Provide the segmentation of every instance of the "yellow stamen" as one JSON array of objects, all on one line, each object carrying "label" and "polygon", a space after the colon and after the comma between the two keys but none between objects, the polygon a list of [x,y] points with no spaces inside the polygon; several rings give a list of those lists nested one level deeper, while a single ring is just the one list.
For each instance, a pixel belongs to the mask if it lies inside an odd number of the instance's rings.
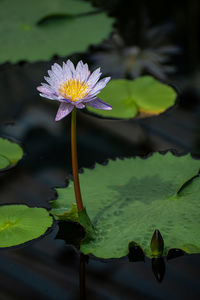
[{"label": "yellow stamen", "polygon": [[72,102],[76,102],[76,101],[81,99],[85,97],[88,93],[88,85],[85,83],[75,79],[71,79],[67,81],[62,83],[59,88],[59,93],[62,97],[66,99],[70,99]]}]

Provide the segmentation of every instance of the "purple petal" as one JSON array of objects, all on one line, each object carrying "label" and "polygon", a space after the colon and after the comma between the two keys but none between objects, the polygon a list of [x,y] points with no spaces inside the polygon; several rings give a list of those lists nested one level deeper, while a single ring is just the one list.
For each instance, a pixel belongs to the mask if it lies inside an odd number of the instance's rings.
[{"label": "purple petal", "polygon": [[59,107],[57,113],[55,120],[56,121],[58,121],[62,119],[70,113],[71,113],[72,109],[73,111],[74,106],[71,104],[62,102]]},{"label": "purple petal", "polygon": [[72,72],[71,71],[68,65],[68,64],[63,62],[63,76],[64,80],[70,80],[68,79],[73,78]]},{"label": "purple petal", "polygon": [[39,95],[42,97],[52,100],[59,100],[57,96],[53,95],[49,95],[40,93]]},{"label": "purple petal", "polygon": [[40,96],[51,100],[59,100],[59,98],[53,89],[49,86],[47,84],[43,84],[43,86],[36,87],[38,88],[36,89],[40,92]]},{"label": "purple petal", "polygon": [[63,102],[73,104],[71,103],[73,102],[68,99],[66,99],[60,96],[58,96],[58,100],[59,102]]},{"label": "purple petal", "polygon": [[88,69],[88,64],[86,63],[87,64],[83,64],[82,75],[82,81],[87,82],[88,78],[90,74],[89,67]]},{"label": "purple petal", "polygon": [[95,98],[95,99],[88,102],[87,101],[87,105],[97,109],[108,110],[112,110],[112,107],[111,106],[100,99],[99,98]]},{"label": "purple petal", "polygon": [[66,64],[68,67],[71,73],[71,77],[74,78],[75,76],[75,68],[73,63],[68,59]]},{"label": "purple petal", "polygon": [[95,84],[96,84],[100,77],[102,73],[100,72],[100,68],[99,68],[95,70],[90,76],[87,82],[89,84],[90,88],[93,88]]},{"label": "purple petal", "polygon": [[84,65],[82,61],[83,60],[80,60],[77,65],[76,68],[76,72],[81,72]]},{"label": "purple petal", "polygon": [[69,99],[65,99],[62,97],[59,98],[58,96],[59,101],[63,101],[62,100],[66,102],[73,104],[71,105],[76,105],[84,101],[83,100],[83,99],[78,100],[75,102],[74,102]]},{"label": "purple petal", "polygon": [[81,109],[85,108],[85,105],[81,103],[76,104],[75,102],[75,104],[76,108]]},{"label": "purple petal", "polygon": [[46,86],[40,86],[36,88],[38,89],[37,90],[42,93],[45,94],[49,95],[50,96],[54,94],[54,93],[50,87]]},{"label": "purple petal", "polygon": [[75,77],[76,79],[82,81],[80,82],[85,82],[87,81],[90,74],[87,63],[85,64],[84,65],[82,61],[78,61],[80,62],[78,63],[75,71]]},{"label": "purple petal", "polygon": [[53,92],[56,90],[51,86],[50,85],[45,83],[42,83],[40,84]]},{"label": "purple petal", "polygon": [[106,77],[102,79],[94,86],[92,93],[93,92],[95,92],[104,88],[110,80],[112,78],[110,77]]},{"label": "purple petal", "polygon": [[80,62],[77,64],[75,77],[76,79],[82,81],[80,82],[85,81],[87,80],[89,75],[88,66],[87,64],[84,65],[82,61],[78,61]]},{"label": "purple petal", "polygon": [[78,80],[82,81],[82,76],[83,62],[81,61],[79,61],[76,67],[75,72],[75,79]]},{"label": "purple petal", "polygon": [[56,88],[58,85],[57,79],[56,81],[49,77],[45,76],[44,75],[44,79],[48,82],[46,83],[50,83],[49,84],[52,88]]},{"label": "purple petal", "polygon": [[53,81],[52,78],[45,76],[44,77],[44,78],[50,86],[55,87],[53,86],[57,85],[57,82]]},{"label": "purple petal", "polygon": [[63,70],[61,66],[56,63],[54,63],[51,69],[52,69],[52,72],[59,78],[63,78]]},{"label": "purple petal", "polygon": [[48,70],[48,74],[53,83],[60,83],[61,80],[62,82],[62,77],[60,76],[56,73],[51,70]]},{"label": "purple petal", "polygon": [[86,103],[97,98],[96,96],[90,95],[92,96],[87,96],[81,101],[84,103]]},{"label": "purple petal", "polygon": [[102,79],[91,89],[91,90],[88,94],[88,96],[94,96],[96,95],[104,88],[111,78],[112,77],[106,77]]}]

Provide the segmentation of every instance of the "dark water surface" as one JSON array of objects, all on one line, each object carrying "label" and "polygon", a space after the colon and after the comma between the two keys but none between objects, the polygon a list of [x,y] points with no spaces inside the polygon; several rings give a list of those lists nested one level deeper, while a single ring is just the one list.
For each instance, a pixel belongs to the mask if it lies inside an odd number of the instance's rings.
[{"label": "dark water surface", "polygon": [[[1,251],[0,256],[0,284],[1,288],[0,295],[0,299],[57,299],[61,300],[66,299],[79,299],[80,286],[79,277],[79,267],[80,259],[78,254],[69,246],[64,246],[61,241],[43,240],[23,249],[5,251]],[[156,280],[152,270],[151,262],[148,258],[143,262],[132,263],[127,260],[114,261],[105,263],[90,258],[86,266],[85,276],[86,278],[86,291],[87,299],[199,299],[200,295],[199,280],[200,255],[192,255],[177,258],[166,262],[166,270],[164,280],[160,283]]]}]

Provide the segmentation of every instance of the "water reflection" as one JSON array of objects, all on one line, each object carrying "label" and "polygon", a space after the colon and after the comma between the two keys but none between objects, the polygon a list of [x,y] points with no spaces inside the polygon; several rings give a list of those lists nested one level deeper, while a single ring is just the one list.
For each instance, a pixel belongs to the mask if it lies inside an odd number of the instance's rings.
[{"label": "water reflection", "polygon": [[79,282],[80,296],[80,300],[86,300],[86,281],[85,283],[86,279],[86,263],[88,263],[88,256],[83,255],[85,254],[80,253],[80,258],[79,275]]},{"label": "water reflection", "polygon": [[129,249],[128,258],[130,262],[145,261],[145,257],[143,252],[141,248],[137,245],[135,243],[131,242],[129,245]]},{"label": "water reflection", "polygon": [[162,282],[163,279],[165,274],[165,262],[163,257],[159,257],[161,258],[152,258],[152,270],[154,275],[158,282]]}]

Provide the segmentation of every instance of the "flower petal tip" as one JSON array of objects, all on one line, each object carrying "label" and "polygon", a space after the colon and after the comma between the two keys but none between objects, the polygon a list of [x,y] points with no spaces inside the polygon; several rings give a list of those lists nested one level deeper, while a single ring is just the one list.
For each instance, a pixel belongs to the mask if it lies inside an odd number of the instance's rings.
[{"label": "flower petal tip", "polygon": [[42,88],[41,90],[42,86],[38,86],[38,87],[35,88],[40,92],[42,92]]},{"label": "flower petal tip", "polygon": [[56,122],[59,121],[69,114],[70,114],[74,107],[75,106],[69,103],[62,102],[59,107],[57,113],[55,120]]},{"label": "flower petal tip", "polygon": [[97,109],[106,110],[112,110],[112,107],[110,105],[98,98],[95,98],[95,99],[88,102],[87,101],[87,105]]}]

